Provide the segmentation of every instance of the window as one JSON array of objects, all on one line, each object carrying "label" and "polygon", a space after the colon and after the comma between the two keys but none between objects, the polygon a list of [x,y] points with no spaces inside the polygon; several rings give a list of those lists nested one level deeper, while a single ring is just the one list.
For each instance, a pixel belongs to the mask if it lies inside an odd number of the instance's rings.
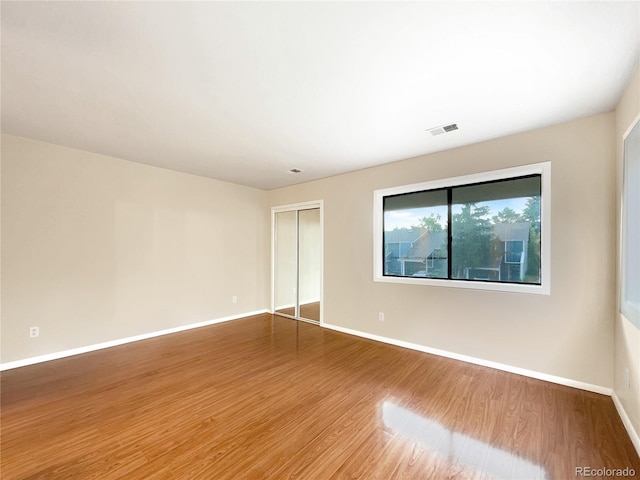
[{"label": "window", "polygon": [[522,262],[525,251],[524,247],[525,241],[523,240],[508,240],[504,242],[505,248],[505,263],[510,264],[521,264]]},{"label": "window", "polygon": [[381,190],[374,192],[374,281],[423,284],[549,294],[549,211],[550,163],[544,163],[480,174]]},{"label": "window", "polygon": [[624,145],[622,232],[622,253],[621,258],[622,262],[621,269],[622,278],[621,287],[621,313],[640,329],[640,121],[638,121],[625,138]]},{"label": "window", "polygon": [[[446,190],[416,192],[384,197],[384,221],[389,226],[393,225],[397,228],[385,228],[383,232],[385,249],[390,245],[394,245],[401,240],[406,247],[399,250],[398,255],[386,257],[384,263],[384,275],[433,277],[438,278],[446,278],[446,261],[447,257],[446,240],[447,210],[447,194]],[[414,222],[414,218],[421,221]]]}]

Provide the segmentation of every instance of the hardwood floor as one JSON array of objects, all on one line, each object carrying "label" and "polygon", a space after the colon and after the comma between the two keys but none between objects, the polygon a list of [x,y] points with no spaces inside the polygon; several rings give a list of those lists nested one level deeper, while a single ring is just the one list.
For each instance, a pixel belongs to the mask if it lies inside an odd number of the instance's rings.
[{"label": "hardwood floor", "polygon": [[[320,321],[320,302],[314,302],[300,305],[300,316],[304,319],[312,320],[318,322]],[[277,311],[286,315],[295,316],[295,307],[290,307],[288,308],[282,308]]]},{"label": "hardwood floor", "polygon": [[143,341],[1,373],[1,479],[296,479],[490,479],[576,479],[575,467],[634,469],[640,477],[640,461],[609,397],[362,339],[281,317],[262,315]]}]

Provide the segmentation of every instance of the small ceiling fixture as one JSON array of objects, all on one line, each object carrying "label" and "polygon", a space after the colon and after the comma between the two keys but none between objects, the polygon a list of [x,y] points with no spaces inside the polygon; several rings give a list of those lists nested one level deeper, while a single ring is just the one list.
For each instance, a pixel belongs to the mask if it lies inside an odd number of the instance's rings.
[{"label": "small ceiling fixture", "polygon": [[291,173],[298,174],[298,173],[302,173],[302,170],[301,170],[297,168],[294,168],[288,171]]},{"label": "small ceiling fixture", "polygon": [[446,126],[440,126],[428,129],[427,131],[431,133],[434,136],[450,132],[456,130],[458,130],[458,126],[454,123],[455,124],[444,125]]}]

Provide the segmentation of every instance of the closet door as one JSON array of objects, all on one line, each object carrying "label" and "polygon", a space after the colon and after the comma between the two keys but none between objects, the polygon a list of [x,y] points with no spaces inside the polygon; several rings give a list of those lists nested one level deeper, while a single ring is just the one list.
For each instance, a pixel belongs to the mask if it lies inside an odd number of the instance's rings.
[{"label": "closet door", "polygon": [[298,278],[299,291],[298,300],[298,317],[318,322],[320,321],[321,266],[321,245],[320,208],[311,209],[298,211]]},{"label": "closet door", "polygon": [[322,280],[322,234],[321,201],[304,205],[279,207],[272,209],[273,215],[273,299],[274,313],[319,324],[321,317]]},{"label": "closet door", "polygon": [[275,313],[298,317],[297,300],[298,267],[297,254],[298,244],[297,233],[297,211],[275,212],[274,231],[275,254],[274,265],[274,305]]}]

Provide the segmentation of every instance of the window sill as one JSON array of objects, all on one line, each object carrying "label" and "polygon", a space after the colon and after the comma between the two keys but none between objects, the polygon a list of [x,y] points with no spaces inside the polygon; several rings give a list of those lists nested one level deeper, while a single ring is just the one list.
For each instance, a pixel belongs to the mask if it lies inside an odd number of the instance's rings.
[{"label": "window sill", "polygon": [[543,295],[550,295],[550,289],[548,284],[537,285],[531,284],[501,283],[466,280],[454,280],[419,277],[406,277],[384,276],[375,275],[373,282],[417,285],[478,290],[493,291],[512,293],[519,293]]}]

